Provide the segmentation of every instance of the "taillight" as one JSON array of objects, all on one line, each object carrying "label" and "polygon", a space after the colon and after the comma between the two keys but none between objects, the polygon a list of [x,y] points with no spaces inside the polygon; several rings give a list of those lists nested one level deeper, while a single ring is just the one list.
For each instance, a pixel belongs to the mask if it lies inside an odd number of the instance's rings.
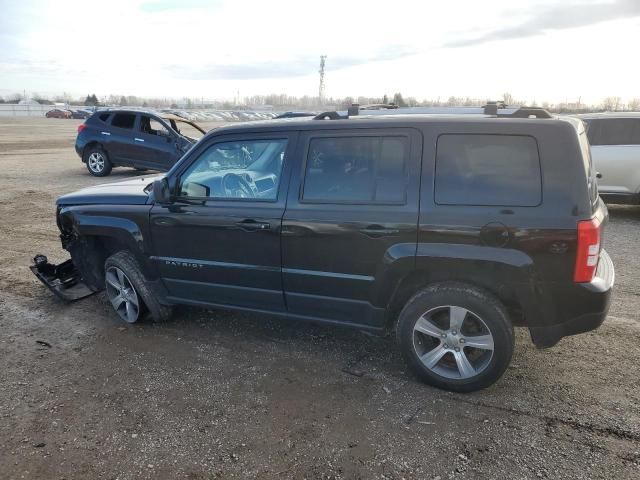
[{"label": "taillight", "polygon": [[82,123],[84,124],[80,124],[77,128],[77,132],[78,134],[82,132],[86,127],[86,124]]},{"label": "taillight", "polygon": [[595,274],[599,259],[601,231],[599,220],[593,219],[578,222],[578,232],[576,261],[574,273],[574,282],[580,283],[587,282],[591,282]]}]

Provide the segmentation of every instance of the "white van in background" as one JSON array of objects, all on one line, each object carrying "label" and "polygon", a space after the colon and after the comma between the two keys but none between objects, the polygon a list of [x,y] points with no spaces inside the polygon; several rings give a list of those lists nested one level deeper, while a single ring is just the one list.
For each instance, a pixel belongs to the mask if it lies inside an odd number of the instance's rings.
[{"label": "white van in background", "polygon": [[591,147],[591,153],[594,167],[599,174],[598,186],[600,195],[607,203],[627,203],[640,204],[640,112],[632,113],[607,113],[578,115],[586,124],[587,133]]}]

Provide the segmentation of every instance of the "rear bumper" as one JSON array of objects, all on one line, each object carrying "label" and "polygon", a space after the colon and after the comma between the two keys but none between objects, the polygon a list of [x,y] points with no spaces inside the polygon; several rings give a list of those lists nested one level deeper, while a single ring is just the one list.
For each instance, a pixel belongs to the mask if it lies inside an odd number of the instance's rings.
[{"label": "rear bumper", "polygon": [[576,284],[575,288],[580,289],[570,294],[572,301],[577,303],[575,311],[576,315],[557,323],[541,326],[530,326],[529,328],[532,340],[538,348],[546,348],[551,347],[558,343],[563,337],[582,333],[596,329],[603,323],[608,313],[615,276],[614,266],[607,252],[602,250],[596,275],[590,283]]}]

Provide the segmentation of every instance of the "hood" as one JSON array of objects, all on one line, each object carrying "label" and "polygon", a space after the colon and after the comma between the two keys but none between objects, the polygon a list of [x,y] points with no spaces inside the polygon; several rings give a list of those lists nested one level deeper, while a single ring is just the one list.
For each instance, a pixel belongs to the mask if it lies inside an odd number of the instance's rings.
[{"label": "hood", "polygon": [[119,182],[106,184],[102,184],[82,189],[62,196],[57,199],[57,205],[76,205],[99,204],[130,205],[143,205],[147,203],[149,190],[145,191],[146,187],[156,180],[161,178],[165,175],[156,175],[154,176],[145,176]]}]

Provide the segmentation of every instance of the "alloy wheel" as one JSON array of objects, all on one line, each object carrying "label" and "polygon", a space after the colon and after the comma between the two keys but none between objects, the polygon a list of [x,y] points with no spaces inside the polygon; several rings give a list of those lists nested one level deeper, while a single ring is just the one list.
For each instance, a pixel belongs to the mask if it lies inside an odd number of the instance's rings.
[{"label": "alloy wheel", "polygon": [[119,267],[111,266],[106,271],[105,278],[107,295],[114,309],[123,320],[129,323],[133,323],[138,320],[140,312],[140,300],[134,286],[124,272]]},{"label": "alloy wheel", "polygon": [[441,376],[450,379],[469,379],[483,372],[488,366],[493,356],[494,348],[494,339],[485,322],[476,314],[462,307],[449,305],[434,308],[428,311],[418,318],[413,329],[413,344],[415,352],[423,365],[428,369]]},{"label": "alloy wheel", "polygon": [[104,170],[105,164],[105,159],[103,155],[99,152],[92,152],[88,159],[89,167],[93,172],[100,173]]}]

